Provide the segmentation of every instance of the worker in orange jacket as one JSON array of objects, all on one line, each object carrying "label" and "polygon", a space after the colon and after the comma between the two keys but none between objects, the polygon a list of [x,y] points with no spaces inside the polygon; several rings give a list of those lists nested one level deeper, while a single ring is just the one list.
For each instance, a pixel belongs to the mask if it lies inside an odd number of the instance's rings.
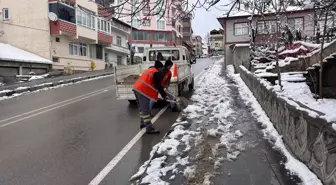
[{"label": "worker in orange jacket", "polygon": [[[173,63],[170,59],[166,60],[166,61],[162,70],[162,80],[161,84],[164,88],[165,91],[167,95],[170,100],[176,100],[175,98],[168,90],[170,83],[172,75],[172,72],[170,71],[171,67],[172,69]],[[179,110],[175,103],[170,103],[170,107],[172,108],[172,112],[178,112]],[[150,103],[150,110],[152,114],[152,108],[155,102],[156,101],[151,100]]]},{"label": "worker in orange jacket", "polygon": [[146,69],[135,83],[133,87],[133,90],[139,107],[140,117],[140,127],[141,129],[145,127],[146,127],[146,133],[149,134],[159,134],[160,132],[154,128],[151,122],[150,102],[152,100],[156,102],[158,101],[158,96],[159,92],[160,94],[164,99],[168,98],[161,84],[162,80],[160,72],[163,68],[163,64],[159,61],[155,61],[155,64],[153,68]]}]

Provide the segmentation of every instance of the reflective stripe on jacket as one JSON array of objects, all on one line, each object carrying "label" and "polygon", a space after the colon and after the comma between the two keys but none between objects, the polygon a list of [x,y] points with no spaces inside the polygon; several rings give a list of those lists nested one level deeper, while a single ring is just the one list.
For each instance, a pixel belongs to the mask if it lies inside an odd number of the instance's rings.
[{"label": "reflective stripe on jacket", "polygon": [[170,70],[167,72],[166,73],[162,80],[162,86],[165,86],[167,84],[167,80],[169,79],[170,76],[171,78],[172,74]]},{"label": "reflective stripe on jacket", "polygon": [[135,83],[133,87],[134,90],[140,93],[150,99],[156,101],[158,100],[158,91],[155,87],[153,78],[154,74],[155,73],[159,71],[155,68],[151,68],[145,70],[140,77]]}]

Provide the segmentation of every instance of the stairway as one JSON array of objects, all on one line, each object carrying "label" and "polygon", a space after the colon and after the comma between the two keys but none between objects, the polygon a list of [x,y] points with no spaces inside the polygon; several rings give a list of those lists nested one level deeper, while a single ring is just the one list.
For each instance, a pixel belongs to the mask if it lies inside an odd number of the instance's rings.
[{"label": "stairway", "polygon": [[[327,57],[323,60],[323,69],[322,84],[323,98],[336,98],[336,53],[334,53]],[[313,65],[307,69],[308,73],[306,75],[305,73],[306,81],[306,82],[310,89],[312,93],[317,94],[318,94],[320,81],[319,80],[320,70],[320,66],[318,63]]]}]

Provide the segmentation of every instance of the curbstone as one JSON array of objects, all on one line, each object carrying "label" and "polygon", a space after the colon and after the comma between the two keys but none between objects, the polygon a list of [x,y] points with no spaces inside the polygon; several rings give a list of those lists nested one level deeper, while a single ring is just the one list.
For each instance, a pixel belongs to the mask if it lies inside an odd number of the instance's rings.
[{"label": "curbstone", "polygon": [[33,86],[20,88],[17,88],[13,90],[6,90],[2,92],[0,92],[0,97],[8,96],[12,96],[13,94],[18,93],[31,92],[43,89],[47,87],[53,87],[64,84],[67,84],[79,82],[88,79],[92,79],[92,78],[108,76],[113,74],[113,72],[109,72],[104,74],[87,76],[74,78],[72,79],[68,79],[52,82],[45,83],[39,84]]}]

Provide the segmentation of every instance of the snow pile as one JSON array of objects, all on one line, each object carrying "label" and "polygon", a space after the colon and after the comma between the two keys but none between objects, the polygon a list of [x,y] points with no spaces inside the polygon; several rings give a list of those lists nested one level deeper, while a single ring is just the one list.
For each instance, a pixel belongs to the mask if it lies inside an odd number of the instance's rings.
[{"label": "snow pile", "polygon": [[28,52],[7,44],[0,43],[0,59],[5,61],[9,61],[24,62],[35,63],[52,64],[53,62],[49,60],[36,55],[32,53]]},{"label": "snow pile", "polygon": [[28,81],[31,81],[41,79],[47,78],[49,75],[50,74],[45,74],[43,75],[32,75],[29,79]]},{"label": "snow pile", "polygon": [[272,144],[273,142],[275,148],[279,150],[286,156],[287,160],[285,166],[288,170],[300,177],[304,185],[322,185],[322,182],[318,179],[316,175],[309,170],[307,166],[306,166],[301,162],[293,157],[286,148],[283,142],[282,138],[274,127],[272,123],[258,102],[255,98],[252,93],[239,76],[233,73],[233,66],[229,66],[229,68],[231,75],[235,80],[238,84],[240,95],[245,99],[246,103],[251,105],[254,109],[253,114],[258,120],[259,122],[263,123],[263,128],[264,137],[268,139]]},{"label": "snow pile", "polygon": [[[145,176],[139,181],[142,183],[147,183],[150,185],[164,184],[162,185],[169,184],[160,178],[166,176],[169,171],[172,175],[170,178],[172,181],[178,173],[177,167],[185,166],[189,164],[188,159],[190,157],[182,157],[184,153],[189,151],[191,148],[191,142],[196,139],[199,134],[199,132],[190,131],[185,129],[183,125],[186,122],[179,122],[177,121],[172,132],[168,135],[166,139],[154,146],[152,151],[150,155],[152,157],[155,155],[163,156],[156,158],[154,157],[152,161],[147,161],[140,167],[138,172],[130,178],[138,177],[142,175]],[[184,172],[186,175],[191,176],[193,175],[193,168],[189,165]],[[170,164],[167,163],[167,159],[170,158],[176,159],[174,163]],[[148,165],[147,171],[145,170]]]},{"label": "snow pile", "polygon": [[[305,82],[297,83],[292,83],[285,81],[282,82],[283,88],[283,92],[277,92],[282,96],[290,98],[305,105],[310,108],[323,113],[325,114],[325,115],[321,117],[325,119],[329,122],[336,122],[336,116],[335,118],[336,110],[336,99],[320,99],[316,100],[313,96],[308,86]],[[314,114],[314,115],[318,116],[319,115]]]}]

